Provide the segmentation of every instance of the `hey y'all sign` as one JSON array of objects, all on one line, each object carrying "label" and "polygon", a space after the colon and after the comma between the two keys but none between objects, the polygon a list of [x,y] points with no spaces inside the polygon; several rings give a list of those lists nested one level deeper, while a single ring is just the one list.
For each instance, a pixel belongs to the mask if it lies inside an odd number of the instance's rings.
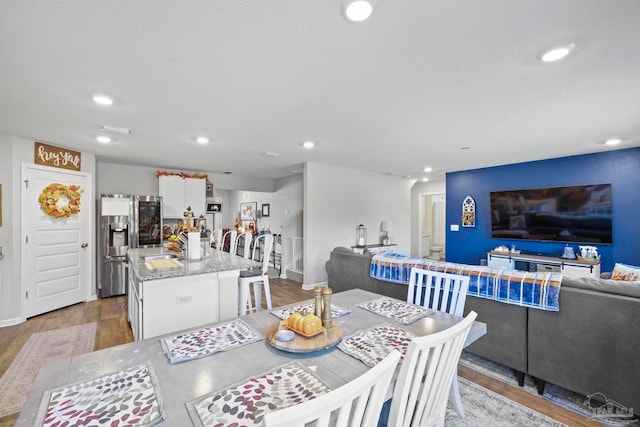
[{"label": "hey y'all sign", "polygon": [[41,165],[49,166],[67,169],[71,170],[80,171],[81,167],[81,152],[76,151],[50,145],[38,142],[35,142],[35,163]]}]

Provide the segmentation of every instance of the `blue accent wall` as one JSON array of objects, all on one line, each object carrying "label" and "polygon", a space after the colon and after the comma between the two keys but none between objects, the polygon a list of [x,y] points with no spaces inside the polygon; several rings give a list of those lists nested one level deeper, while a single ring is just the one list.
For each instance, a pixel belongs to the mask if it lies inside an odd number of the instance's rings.
[{"label": "blue accent wall", "polygon": [[[447,220],[446,253],[447,261],[479,265],[481,259],[486,259],[486,252],[500,245],[510,246],[515,243],[516,248],[544,253],[560,254],[566,243],[502,239],[492,239],[491,234],[490,191],[494,191],[607,183],[612,184],[613,240],[612,245],[596,245],[601,256],[601,272],[611,271],[615,262],[619,262],[640,266],[640,148],[627,149],[523,163],[451,173],[446,176],[446,216]],[[473,229],[461,227],[462,201],[468,194],[476,201],[476,225]],[[461,228],[457,232],[449,230],[451,224],[458,224]],[[577,254],[579,244],[569,244],[574,247]]]}]

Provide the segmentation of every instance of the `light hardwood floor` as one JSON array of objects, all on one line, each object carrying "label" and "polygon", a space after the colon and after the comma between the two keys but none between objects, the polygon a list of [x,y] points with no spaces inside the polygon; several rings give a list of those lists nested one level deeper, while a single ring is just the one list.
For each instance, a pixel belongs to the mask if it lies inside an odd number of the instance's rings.
[{"label": "light hardwood floor", "polygon": [[[126,317],[126,295],[82,303],[31,318],[19,325],[0,328],[0,376],[5,372],[26,341],[32,333],[67,327],[92,322],[97,322],[95,350],[98,350],[134,341]],[[546,415],[570,426],[596,426],[600,424],[553,404],[546,400],[533,395],[521,389],[496,380],[470,369],[460,366],[459,375]],[[300,283],[284,279],[270,279],[272,305],[276,307],[312,298],[313,292],[302,290]],[[0,418],[0,427],[9,427],[15,425],[19,413]]]}]

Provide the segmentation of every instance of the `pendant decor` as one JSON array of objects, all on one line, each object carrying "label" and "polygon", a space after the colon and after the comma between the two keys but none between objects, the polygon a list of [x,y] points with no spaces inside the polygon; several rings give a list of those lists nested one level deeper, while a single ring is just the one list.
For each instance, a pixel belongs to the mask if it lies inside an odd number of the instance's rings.
[{"label": "pendant decor", "polygon": [[80,212],[81,194],[85,191],[76,185],[65,185],[58,183],[53,183],[44,188],[38,199],[42,207],[48,215],[56,218],[67,217]]},{"label": "pendant decor", "polygon": [[476,221],[475,210],[476,206],[475,201],[472,197],[468,195],[464,199],[462,203],[462,227],[475,227],[475,219]]}]

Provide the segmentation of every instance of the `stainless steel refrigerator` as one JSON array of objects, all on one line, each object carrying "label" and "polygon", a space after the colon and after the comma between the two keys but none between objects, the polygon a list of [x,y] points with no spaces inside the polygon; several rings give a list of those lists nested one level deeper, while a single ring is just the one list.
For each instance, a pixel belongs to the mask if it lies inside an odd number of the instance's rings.
[{"label": "stainless steel refrigerator", "polygon": [[99,260],[97,272],[98,282],[101,297],[107,297],[126,294],[128,290],[128,280],[126,255],[129,248],[158,247],[162,245],[162,198],[158,196],[147,196],[112,194],[101,194],[98,211],[99,219],[98,252]]}]

